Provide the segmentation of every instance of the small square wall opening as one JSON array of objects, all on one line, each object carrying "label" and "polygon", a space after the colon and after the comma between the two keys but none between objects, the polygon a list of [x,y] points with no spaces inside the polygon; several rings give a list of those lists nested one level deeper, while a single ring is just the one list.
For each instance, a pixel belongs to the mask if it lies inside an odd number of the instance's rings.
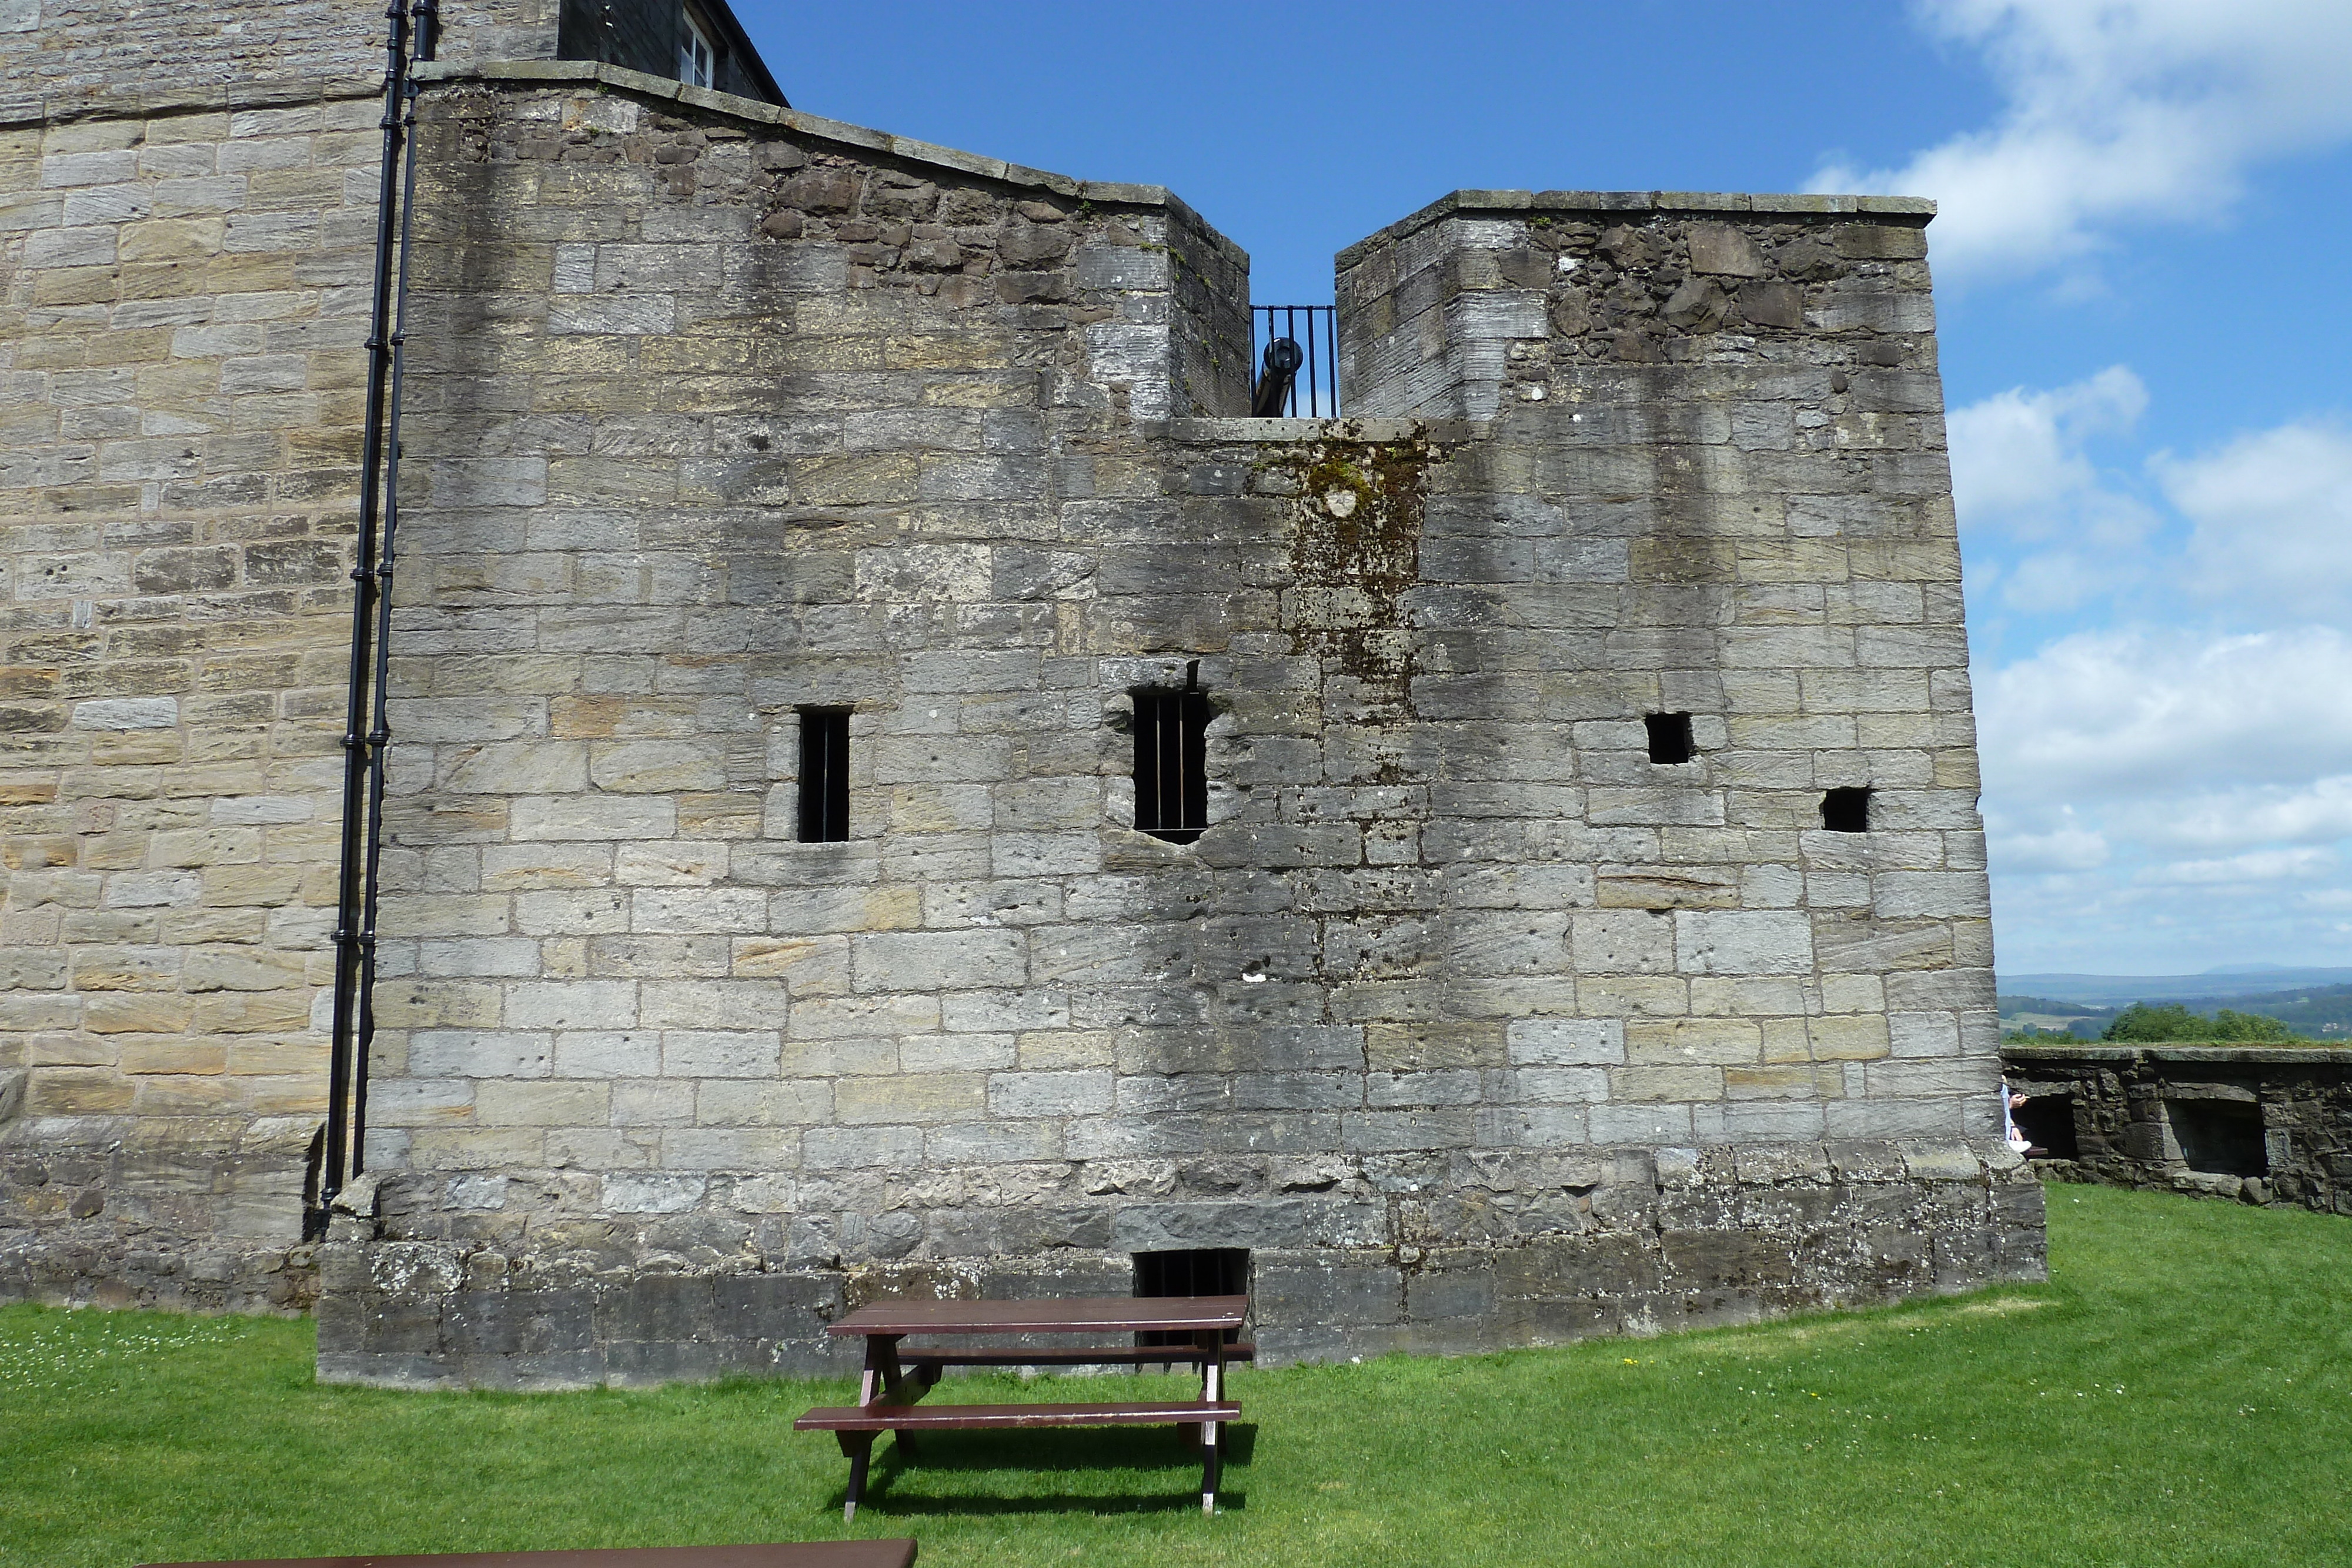
[{"label": "small square wall opening", "polygon": [[1693,759],[1695,753],[1690,713],[1645,715],[1649,760],[1654,764],[1668,765],[1685,763]]},{"label": "small square wall opening", "polygon": [[[1250,1254],[1248,1249],[1200,1249],[1133,1253],[1135,1297],[1242,1295],[1249,1292]],[[1147,1331],[1137,1333],[1138,1346],[1192,1343],[1191,1335],[1181,1332]],[[1228,1343],[1239,1340],[1239,1329],[1228,1329],[1224,1336]]]},{"label": "small square wall opening", "polygon": [[1823,828],[1832,831],[1860,833],[1869,831],[1870,800],[1873,791],[1867,788],[1835,788],[1825,791],[1821,803],[1821,812]]},{"label": "small square wall opening", "polygon": [[2207,1174],[2259,1177],[2268,1176],[2270,1167],[2260,1104],[2237,1100],[2175,1098],[2166,1101],[2166,1115],[2181,1157],[2190,1170]]},{"label": "small square wall opening", "polygon": [[2012,1121],[2032,1143],[2045,1153],[2036,1156],[2074,1160],[2079,1156],[2074,1112],[2074,1100],[2072,1092],[2029,1095],[2023,1105],[2013,1110]]}]

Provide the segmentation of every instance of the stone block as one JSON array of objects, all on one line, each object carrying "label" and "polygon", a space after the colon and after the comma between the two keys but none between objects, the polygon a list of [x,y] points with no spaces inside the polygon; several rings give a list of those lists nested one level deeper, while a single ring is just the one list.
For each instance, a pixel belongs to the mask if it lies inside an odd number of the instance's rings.
[{"label": "stone block", "polygon": [[853,986],[856,991],[992,989],[1021,985],[1027,977],[1028,940],[1021,932],[1007,930],[878,933],[852,937]]},{"label": "stone block", "polygon": [[599,1028],[627,1027],[637,1022],[637,987],[634,982],[573,980],[526,982],[504,987],[504,1020],[510,1029],[538,1030],[594,1030]]},{"label": "stone block", "polygon": [[867,1078],[844,1078],[835,1082],[835,1113],[840,1122],[852,1125],[884,1124],[898,1124],[971,1121],[987,1110],[989,1079],[982,1074],[929,1072]]},{"label": "stone block", "polygon": [[1813,961],[1811,922],[1801,912],[1678,912],[1674,917],[1677,967],[1688,974],[1752,974],[1801,973],[1811,970]]},{"label": "stone block", "polygon": [[789,1019],[787,990],[775,979],[730,979],[647,981],[642,988],[638,1018],[647,1026],[672,1030],[773,1030],[785,1027]]},{"label": "stone block", "polygon": [[772,1079],[780,1068],[782,1047],[779,1034],[774,1030],[661,1030],[659,1051],[661,1073],[675,1078],[730,1079]]},{"label": "stone block", "polygon": [[1102,1113],[1112,1109],[1114,1075],[1108,1071],[993,1072],[987,1080],[987,1108],[992,1115],[1010,1117],[1063,1117]]}]

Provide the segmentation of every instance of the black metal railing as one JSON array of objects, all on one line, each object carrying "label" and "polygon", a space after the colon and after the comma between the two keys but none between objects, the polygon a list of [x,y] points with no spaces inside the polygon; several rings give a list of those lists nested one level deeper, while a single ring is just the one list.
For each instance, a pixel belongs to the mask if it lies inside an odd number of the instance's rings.
[{"label": "black metal railing", "polygon": [[[1253,385],[1269,397],[1254,398],[1254,413],[1265,416],[1331,418],[1340,414],[1336,335],[1336,308],[1330,306],[1253,306]],[[1296,345],[1297,361],[1286,388],[1268,379],[1281,375],[1280,361],[1290,356],[1280,353],[1270,362],[1268,351],[1284,340]],[[1259,406],[1271,400],[1275,407]]]}]

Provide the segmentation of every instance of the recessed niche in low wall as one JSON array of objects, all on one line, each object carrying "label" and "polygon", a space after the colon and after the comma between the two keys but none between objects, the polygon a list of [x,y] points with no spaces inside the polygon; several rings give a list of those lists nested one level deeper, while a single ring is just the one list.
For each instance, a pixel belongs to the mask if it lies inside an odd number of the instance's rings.
[{"label": "recessed niche in low wall", "polygon": [[2240,1100],[2183,1097],[2166,1100],[2166,1114],[2182,1161],[2194,1172],[2260,1177],[2269,1174],[2261,1104]]},{"label": "recessed niche in low wall", "polygon": [[2036,1148],[2045,1151],[2047,1157],[2071,1160],[2077,1157],[2078,1146],[2075,1125],[2075,1101],[2072,1092],[2029,1096],[2023,1105],[2013,1110],[2013,1122]]},{"label": "recessed niche in low wall", "polygon": [[[1145,1297],[1247,1294],[1250,1290],[1250,1252],[1248,1249],[1219,1248],[1135,1252],[1135,1296]],[[1137,1334],[1139,1345],[1190,1343],[1192,1335],[1181,1332],[1141,1331]],[[1229,1343],[1239,1340],[1239,1330],[1227,1330],[1224,1336]]]}]

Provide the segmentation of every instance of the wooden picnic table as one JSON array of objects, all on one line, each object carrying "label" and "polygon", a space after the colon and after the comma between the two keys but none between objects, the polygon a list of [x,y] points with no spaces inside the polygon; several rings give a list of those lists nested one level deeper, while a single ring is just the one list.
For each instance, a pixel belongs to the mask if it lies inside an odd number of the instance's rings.
[{"label": "wooden picnic table", "polygon": [[[1253,1358],[1254,1348],[1226,1339],[1245,1321],[1247,1296],[1071,1299],[1026,1301],[896,1301],[869,1303],[827,1327],[828,1333],[866,1341],[857,1406],[814,1408],[795,1422],[795,1430],[833,1430],[851,1465],[844,1514],[850,1521],[862,1496],[875,1437],[886,1430],[911,1455],[911,1433],[931,1430],[1170,1424],[1194,1433],[1202,1455],[1202,1510],[1213,1514],[1220,1471],[1220,1427],[1241,1412],[1223,1392],[1228,1363]],[[1202,1381],[1195,1400],[1111,1401],[1053,1404],[916,1406],[947,1366],[1180,1364],[1195,1364]],[[1097,1343],[1076,1346],[973,1345],[972,1339],[1009,1335],[1091,1336]],[[1103,1335],[1185,1334],[1183,1342],[1145,1345],[1100,1343]],[[955,1343],[905,1345],[910,1336],[940,1336]]]},{"label": "wooden picnic table", "polygon": [[152,1564],[146,1568],[909,1568],[917,1557],[917,1543],[909,1539],[670,1547],[393,1555],[367,1554],[327,1558],[253,1560],[235,1563]]}]

